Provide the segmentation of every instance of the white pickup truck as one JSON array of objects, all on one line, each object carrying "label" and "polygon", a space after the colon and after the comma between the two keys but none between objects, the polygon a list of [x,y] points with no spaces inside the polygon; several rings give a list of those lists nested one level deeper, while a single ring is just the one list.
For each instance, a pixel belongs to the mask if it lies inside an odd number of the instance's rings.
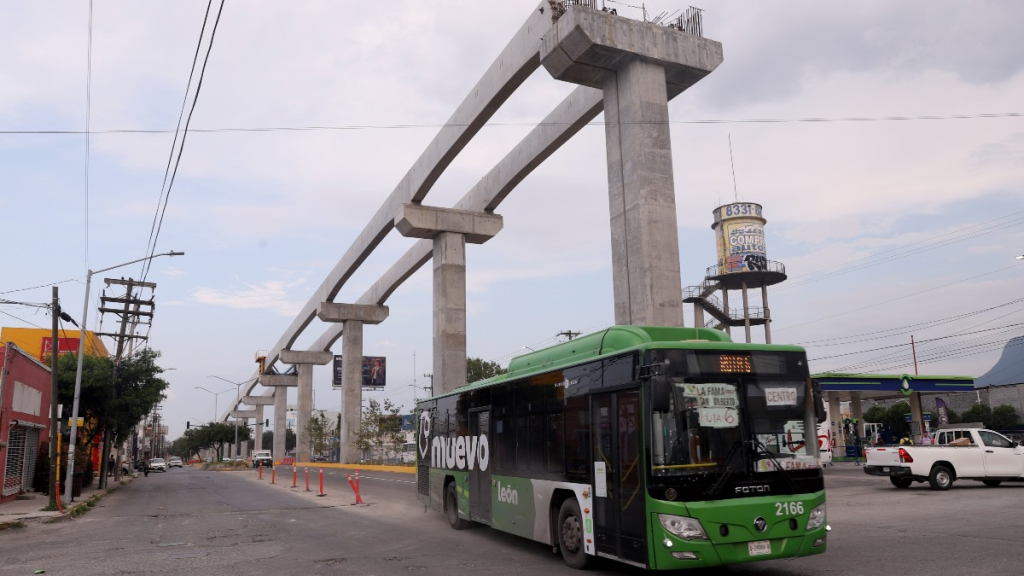
[{"label": "white pickup truck", "polygon": [[888,476],[892,484],[898,488],[907,488],[914,482],[928,481],[934,490],[948,490],[955,480],[962,479],[977,480],[993,488],[1005,481],[1024,481],[1024,447],[994,431],[976,428],[951,428],[938,431],[933,445],[913,445],[867,448],[864,470],[868,475]]}]

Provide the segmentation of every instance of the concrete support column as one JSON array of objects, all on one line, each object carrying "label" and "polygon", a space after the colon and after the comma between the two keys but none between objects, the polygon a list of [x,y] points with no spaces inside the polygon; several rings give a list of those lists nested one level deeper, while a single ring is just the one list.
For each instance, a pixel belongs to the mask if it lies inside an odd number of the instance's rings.
[{"label": "concrete support column", "polygon": [[361,453],[355,443],[361,419],[362,380],[361,373],[363,350],[363,324],[375,325],[382,322],[389,316],[389,308],[385,306],[335,303],[326,301],[319,306],[317,317],[324,322],[343,322],[342,339],[342,412],[340,436],[340,458],[342,463],[358,463]]},{"label": "concrete support column", "polygon": [[[911,415],[911,426],[912,436],[915,443],[920,443],[922,434],[925,430],[924,426],[923,411],[921,399],[921,394],[918,392],[911,392],[908,401],[910,405]],[[914,423],[916,423],[918,428],[917,433],[914,433]]]},{"label": "concrete support column", "polygon": [[751,343],[751,328],[749,306],[748,289],[745,280],[742,283],[742,297],[744,313],[745,340],[747,344]]},{"label": "concrete support column", "polygon": [[646,22],[641,22],[581,6],[569,6],[543,38],[540,55],[542,64],[555,79],[602,89],[605,113],[615,314],[616,324],[683,326],[679,252],[667,99],[684,91],[715,69],[723,61],[721,44],[698,35]]},{"label": "concrete support column", "polygon": [[703,328],[705,325],[704,312],[704,308],[699,302],[694,304],[694,308],[695,328]]},{"label": "concrete support column", "polygon": [[[723,312],[728,319],[731,319],[731,312],[729,307],[729,303],[728,290],[723,287],[722,292]],[[725,332],[731,336],[731,326],[728,321],[724,324]]]},{"label": "concrete support column", "polygon": [[287,401],[287,387],[279,387],[274,390],[274,430],[272,454],[275,462],[279,462],[285,457],[286,451],[286,423]]},{"label": "concrete support column", "polygon": [[846,455],[844,454],[838,454],[837,446],[846,444],[845,434],[842,423],[841,406],[841,400],[835,393],[826,393],[827,407],[831,424],[830,428],[830,442],[832,442],[834,452],[838,455]]},{"label": "concrete support column", "polygon": [[863,419],[863,413],[860,392],[851,392],[851,416],[857,420],[857,434],[862,440],[865,436],[865,429]]},{"label": "concrete support column", "polygon": [[605,106],[607,164],[608,173],[614,295],[616,324],[681,326],[683,322],[677,224],[665,72],[662,66],[644,59],[633,59],[621,67],[603,86]]},{"label": "concrete support column", "polygon": [[465,239],[462,234],[443,232],[434,239],[433,256],[433,298],[434,312],[433,335],[433,368],[434,382],[441,384],[435,393],[448,392],[466,384],[466,282]]},{"label": "concrete support column", "polygon": [[297,364],[298,374],[298,381],[296,427],[296,462],[310,462],[310,446],[308,429],[312,408],[312,382],[313,364]]},{"label": "concrete support column", "polygon": [[342,337],[342,418],[340,434],[341,462],[350,464],[359,462],[361,454],[356,442],[361,419],[362,381],[363,333],[363,322],[354,320],[344,322]]},{"label": "concrete support column", "polygon": [[761,288],[762,296],[762,305],[764,310],[765,318],[764,330],[765,332],[765,340],[766,344],[771,344],[771,338],[770,323],[771,325],[770,309],[768,303],[768,296],[767,285],[762,284]]},{"label": "concrete support column", "polygon": [[[483,243],[498,233],[504,224],[500,215],[406,204],[395,218],[395,227],[403,236],[433,239],[433,285],[434,303],[433,346],[434,394],[448,392],[466,384],[466,243]],[[681,307],[681,291],[676,295]]]},{"label": "concrete support column", "polygon": [[262,450],[262,438],[264,430],[264,406],[259,404],[256,408],[256,423],[254,427],[254,450]]}]

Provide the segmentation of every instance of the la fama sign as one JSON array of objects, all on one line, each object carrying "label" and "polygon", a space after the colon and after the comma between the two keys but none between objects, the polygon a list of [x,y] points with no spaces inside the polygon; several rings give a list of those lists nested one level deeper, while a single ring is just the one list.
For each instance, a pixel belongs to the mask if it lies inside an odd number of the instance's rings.
[{"label": "la fama sign", "polygon": [[420,422],[418,444],[421,459],[425,459],[429,450],[432,467],[460,470],[487,470],[489,462],[489,449],[488,438],[486,434],[480,434],[476,436],[438,437],[431,438],[431,411],[425,410],[420,413]]}]

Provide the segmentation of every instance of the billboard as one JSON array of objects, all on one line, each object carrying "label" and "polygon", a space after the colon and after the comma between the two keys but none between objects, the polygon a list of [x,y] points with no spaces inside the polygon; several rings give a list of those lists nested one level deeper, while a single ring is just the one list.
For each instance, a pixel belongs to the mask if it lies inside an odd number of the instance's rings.
[{"label": "billboard", "polygon": [[718,274],[761,271],[766,268],[767,262],[764,227],[766,221],[762,216],[762,208],[759,204],[742,202],[720,206],[713,211],[714,221],[712,226],[716,234]]},{"label": "billboard", "polygon": [[[386,384],[386,357],[375,357],[365,356],[362,358],[361,373],[361,385],[364,389],[369,388],[383,388]],[[343,370],[342,356],[335,354],[333,362],[333,369],[332,388],[340,390],[342,387]]]}]

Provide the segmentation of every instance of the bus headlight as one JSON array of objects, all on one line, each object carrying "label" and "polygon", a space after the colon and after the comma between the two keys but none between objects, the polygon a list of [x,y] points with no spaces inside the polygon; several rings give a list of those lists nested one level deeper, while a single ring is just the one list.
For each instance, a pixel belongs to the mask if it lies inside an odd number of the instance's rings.
[{"label": "bus headlight", "polygon": [[684,540],[708,539],[708,538],[699,521],[694,518],[665,514],[659,514],[658,516],[661,524],[668,532]]},{"label": "bus headlight", "polygon": [[807,529],[810,530],[818,528],[823,524],[825,519],[826,505],[823,503],[811,510],[808,520]]}]

